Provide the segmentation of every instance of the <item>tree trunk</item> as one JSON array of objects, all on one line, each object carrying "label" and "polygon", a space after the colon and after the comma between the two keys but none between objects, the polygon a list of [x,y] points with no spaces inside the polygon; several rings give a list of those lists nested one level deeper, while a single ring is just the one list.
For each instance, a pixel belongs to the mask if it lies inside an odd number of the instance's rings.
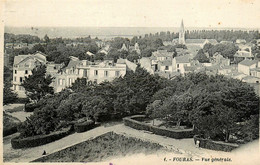
[{"label": "tree trunk", "polygon": [[181,121],[178,121],[177,124],[178,129],[180,126]]},{"label": "tree trunk", "polygon": [[227,131],[226,133],[225,142],[228,142],[229,138],[229,132]]}]

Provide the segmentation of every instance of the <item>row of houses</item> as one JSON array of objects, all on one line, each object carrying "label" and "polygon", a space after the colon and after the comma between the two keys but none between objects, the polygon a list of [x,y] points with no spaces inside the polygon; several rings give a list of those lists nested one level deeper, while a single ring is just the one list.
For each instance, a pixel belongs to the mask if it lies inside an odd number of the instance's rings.
[{"label": "row of houses", "polygon": [[75,82],[77,78],[85,78],[89,81],[95,82],[96,83],[100,83],[106,81],[111,81],[116,78],[121,76],[122,77],[125,75],[127,70],[136,70],[137,65],[131,62],[126,59],[119,59],[116,63],[111,60],[92,62],[85,60],[79,60],[78,58],[71,56],[69,64],[65,68],[63,64],[57,64],[50,62],[46,61],[46,55],[40,52],[33,53],[35,54],[21,55],[15,56],[14,60],[13,71],[13,79],[12,83],[13,85],[13,89],[21,98],[26,97],[25,90],[21,85],[21,84],[25,78],[32,74],[32,70],[37,66],[42,65],[46,65],[46,73],[54,77],[54,79],[51,85],[54,87],[54,92],[59,92],[63,89],[70,86]]}]

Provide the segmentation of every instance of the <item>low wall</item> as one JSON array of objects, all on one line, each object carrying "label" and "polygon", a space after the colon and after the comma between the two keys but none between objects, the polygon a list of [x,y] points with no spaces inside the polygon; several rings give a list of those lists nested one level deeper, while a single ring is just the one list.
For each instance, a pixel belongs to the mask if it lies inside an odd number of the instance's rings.
[{"label": "low wall", "polygon": [[[155,134],[169,137],[177,139],[187,138],[191,138],[194,136],[194,132],[193,129],[176,130],[163,128],[158,127],[154,126],[152,126],[148,124],[141,122],[140,123],[140,120],[145,119],[145,115],[134,115],[136,116],[127,117],[123,119],[125,125],[138,130],[144,130],[152,132]],[[135,120],[136,118],[137,120]],[[137,121],[138,119],[139,121]]]},{"label": "low wall", "polygon": [[194,136],[194,142],[196,146],[196,142],[199,141],[199,147],[208,149],[213,150],[229,152],[239,147],[239,145],[231,143],[220,142],[211,140],[209,139],[205,139],[201,138],[197,135]]},{"label": "low wall", "polygon": [[14,149],[25,148],[35,147],[38,146],[46,144],[62,138],[68,135],[71,131],[71,125],[70,127],[63,129],[65,130],[54,132],[48,135],[39,135],[31,137],[24,138],[20,138],[19,136],[12,139],[11,140],[11,144]]}]

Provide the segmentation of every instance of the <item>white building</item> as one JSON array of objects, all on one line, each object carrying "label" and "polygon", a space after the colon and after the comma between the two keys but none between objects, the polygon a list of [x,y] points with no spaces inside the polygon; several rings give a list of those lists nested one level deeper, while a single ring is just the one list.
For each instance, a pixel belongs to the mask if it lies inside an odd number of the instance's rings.
[{"label": "white building", "polygon": [[172,65],[173,71],[178,72],[182,74],[186,73],[185,72],[185,68],[183,67],[190,66],[191,66],[191,62],[190,61],[192,58],[192,56],[188,55],[183,55],[185,56],[181,56],[175,57],[172,61]]},{"label": "white building", "polygon": [[23,81],[27,77],[32,74],[32,70],[37,66],[42,64],[45,65],[47,61],[46,60],[45,54],[44,54],[40,52],[36,52],[35,54],[23,55],[19,55],[14,57],[13,72],[13,89],[18,95],[18,97],[24,98],[26,97],[25,90],[22,86],[20,86]]},{"label": "white building", "polygon": [[238,72],[246,74],[246,75],[250,75],[250,70],[256,68],[258,63],[258,61],[254,60],[250,60],[246,59],[244,60],[239,63],[238,64]]},{"label": "white building", "polygon": [[68,65],[64,70],[64,71],[57,76],[56,75],[54,89],[55,92],[59,92],[66,87],[70,86],[74,83],[77,78],[85,78],[88,80],[86,81],[91,81],[99,84],[100,83],[106,81],[111,81],[121,76],[122,78],[126,73],[127,68],[127,64],[129,65],[128,69],[133,69],[137,68],[133,66],[131,62],[127,60],[128,61],[119,60],[119,62],[115,63],[111,60],[112,61],[107,60],[99,63],[95,63],[85,60],[79,60],[78,58],[72,57]]}]

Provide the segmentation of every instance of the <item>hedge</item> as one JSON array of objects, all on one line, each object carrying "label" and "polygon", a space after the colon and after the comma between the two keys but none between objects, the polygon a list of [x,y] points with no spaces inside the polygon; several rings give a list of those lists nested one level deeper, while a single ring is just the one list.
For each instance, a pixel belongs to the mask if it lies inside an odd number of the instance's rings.
[{"label": "hedge", "polygon": [[29,99],[27,98],[17,98],[12,102],[15,103],[20,103],[25,104],[29,102]]},{"label": "hedge", "polygon": [[71,127],[72,126],[68,127],[63,130],[54,132],[50,134],[46,135],[39,135],[31,137],[24,138],[20,138],[19,136],[12,139],[11,140],[11,144],[14,149],[25,148],[35,147],[38,146],[46,144],[52,142],[56,140],[58,140],[68,135],[71,131]]},{"label": "hedge", "polygon": [[3,132],[3,137],[13,134],[17,132],[17,126],[19,125],[15,125],[15,126],[5,129],[4,127]]},{"label": "hedge", "polygon": [[33,112],[37,107],[38,109],[39,105],[31,103],[27,103],[29,104],[25,104],[25,109],[24,107],[25,112]]},{"label": "hedge", "polygon": [[194,142],[196,146],[196,142],[199,141],[200,143],[199,142],[199,147],[208,149],[213,150],[229,152],[233,150],[234,149],[238,148],[239,146],[238,144],[222,142],[220,141],[214,141],[209,139],[205,139],[201,138],[197,135],[194,136]]},{"label": "hedge", "polygon": [[[141,122],[139,122],[142,118],[144,119],[146,118],[145,115],[134,115],[136,116],[127,117],[123,119],[125,125],[135,129],[142,130],[144,130],[152,132],[155,134],[169,137],[177,139],[188,138],[192,138],[194,135],[194,130],[192,129],[176,130],[164,128],[156,127],[157,126],[152,126],[148,124]],[[136,120],[133,119],[138,119]]]},{"label": "hedge", "polygon": [[96,123],[92,120],[88,120],[80,123],[76,123],[74,126],[75,131],[78,133],[84,132],[89,130],[93,128],[94,128],[95,124]]}]

